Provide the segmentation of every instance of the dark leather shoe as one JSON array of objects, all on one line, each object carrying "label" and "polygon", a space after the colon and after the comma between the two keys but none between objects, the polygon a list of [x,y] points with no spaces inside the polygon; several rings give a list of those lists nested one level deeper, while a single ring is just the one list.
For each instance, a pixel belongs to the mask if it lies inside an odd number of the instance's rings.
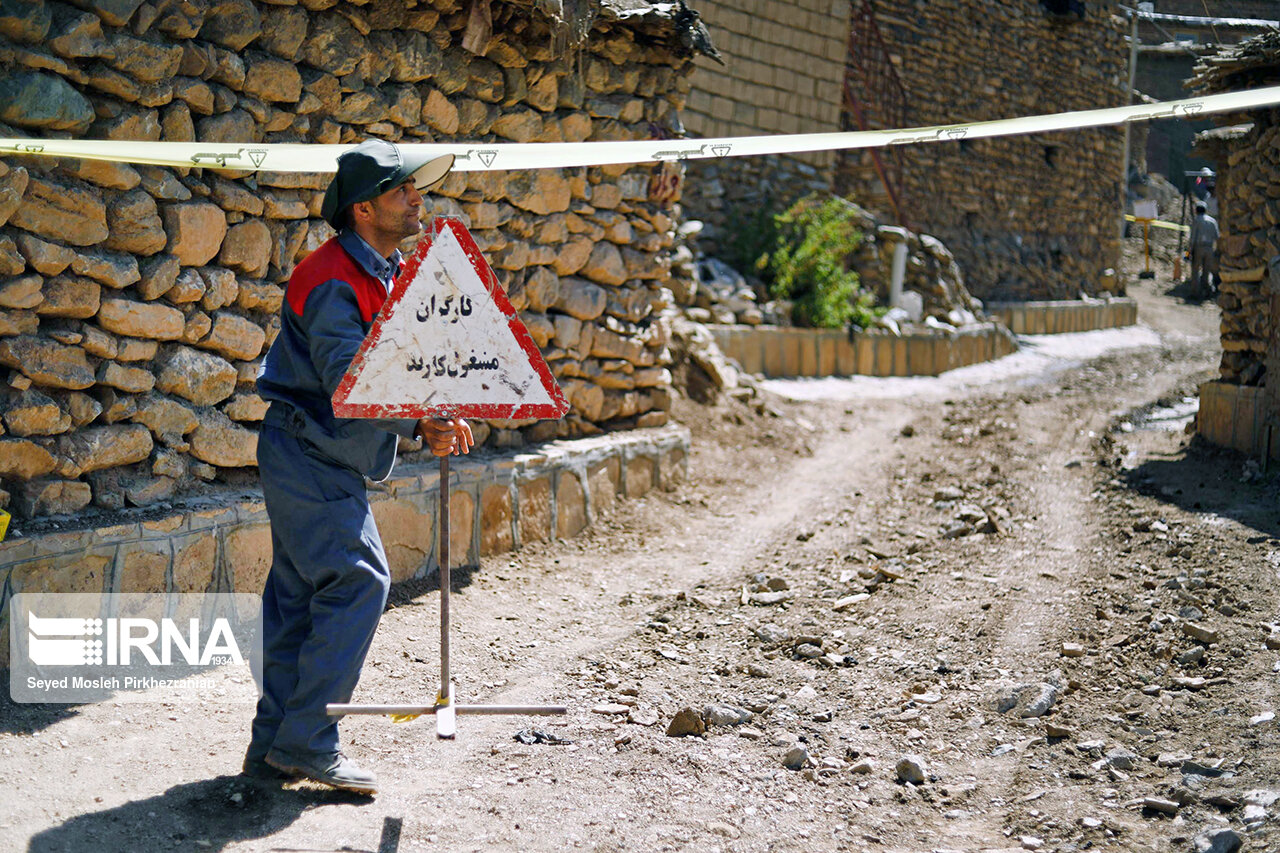
[{"label": "dark leather shoe", "polygon": [[368,794],[376,793],[378,789],[376,778],[371,772],[361,769],[340,752],[335,754],[299,754],[273,749],[265,756],[265,763],[279,771],[306,778],[339,789]]},{"label": "dark leather shoe", "polygon": [[287,773],[267,764],[263,758],[257,758],[246,755],[242,767],[242,775],[251,778],[262,780],[282,780],[294,778],[293,774]]}]

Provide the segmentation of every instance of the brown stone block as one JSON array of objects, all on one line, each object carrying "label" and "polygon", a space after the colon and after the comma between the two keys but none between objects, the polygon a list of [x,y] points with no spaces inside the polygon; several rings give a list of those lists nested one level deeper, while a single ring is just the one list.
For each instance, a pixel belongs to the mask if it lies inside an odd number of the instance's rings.
[{"label": "brown stone block", "polygon": [[1019,306],[1007,312],[1008,319],[1007,326],[1016,334],[1026,334],[1028,326],[1027,308]]},{"label": "brown stone block", "polygon": [[407,500],[380,500],[370,505],[386,554],[393,582],[400,582],[419,575],[430,561],[435,531],[435,515]]},{"label": "brown stone block", "polygon": [[210,591],[214,581],[214,576],[217,563],[217,538],[212,531],[206,530],[174,541],[173,579],[173,591],[179,593],[199,593]]},{"label": "brown stone block", "polygon": [[782,331],[781,373],[776,374],[783,377],[795,377],[800,375],[802,355],[801,354],[804,343],[804,331],[788,329]]},{"label": "brown stone block", "polygon": [[626,461],[626,486],[625,493],[628,498],[637,497],[644,494],[652,489],[658,481],[659,466],[657,460],[648,456],[638,456]]},{"label": "brown stone block", "polygon": [[450,493],[449,555],[451,567],[470,565],[476,561],[471,551],[475,511],[475,499],[468,491],[456,490]]},{"label": "brown stone block", "polygon": [[973,335],[966,333],[962,333],[956,336],[954,344],[952,364],[957,368],[967,366],[973,363]]},{"label": "brown stone block", "polygon": [[22,563],[14,567],[10,578],[14,592],[100,593],[104,591],[104,583],[112,558],[110,552],[68,555],[53,555]]},{"label": "brown stone block", "polygon": [[833,337],[833,345],[835,357],[835,375],[844,376],[854,375],[857,371],[857,363],[856,350],[846,334],[842,333]]},{"label": "brown stone block", "polygon": [[502,484],[495,484],[485,489],[481,496],[481,513],[480,552],[482,556],[510,551],[514,548],[513,519],[513,511],[510,488]]},{"label": "brown stone block", "polygon": [[713,330],[713,334],[720,349],[726,357],[737,361],[745,373],[758,373],[764,370],[763,355],[755,330],[708,327]]},{"label": "brown stone block", "polygon": [[1028,334],[1045,334],[1048,332],[1047,323],[1047,309],[1042,306],[1030,306],[1026,307],[1027,315]]},{"label": "brown stone block", "polygon": [[263,590],[272,559],[272,549],[270,523],[263,522],[238,526],[226,532],[223,543],[223,558],[225,567],[229,573],[232,592],[260,594]]},{"label": "brown stone block", "polygon": [[819,336],[821,332],[806,330],[798,331],[794,334],[797,340],[797,351],[798,359],[796,376],[815,377],[819,375]]},{"label": "brown stone block", "polygon": [[167,540],[136,541],[121,542],[117,562],[119,573],[115,591],[122,593],[167,593],[168,572],[171,559],[170,547]]},{"label": "brown stone block", "polygon": [[1244,453],[1252,454],[1255,448],[1254,423],[1257,404],[1257,389],[1252,387],[1239,387],[1237,391],[1232,419],[1231,441],[1230,446]]},{"label": "brown stone block", "polygon": [[31,177],[26,186],[26,191],[21,203],[9,218],[9,224],[46,239],[75,246],[93,245],[102,241],[108,236],[105,205],[97,195],[88,188],[58,184],[39,177]]},{"label": "brown stone block", "polygon": [[761,345],[763,369],[764,375],[768,377],[780,377],[785,375],[784,340],[782,330],[776,330],[771,333],[761,334]]},{"label": "brown stone block", "polygon": [[556,490],[556,538],[571,538],[586,527],[587,519],[585,497],[585,491],[578,475],[564,470],[558,478]]},{"label": "brown stone block", "polygon": [[621,476],[621,464],[618,458],[614,457],[608,459],[589,468],[588,477],[592,514],[597,514],[613,505],[618,498]]},{"label": "brown stone block", "polygon": [[908,342],[907,338],[895,337],[891,339],[892,349],[892,375],[898,377],[910,375],[908,361]]},{"label": "brown stone block", "polygon": [[544,477],[519,484],[518,521],[521,545],[536,541],[545,541],[551,538],[551,486],[549,478]]},{"label": "brown stone block", "polygon": [[856,356],[854,373],[861,375],[873,375],[875,356],[874,340],[872,336],[864,332],[856,335],[853,345]]},{"label": "brown stone block", "polygon": [[873,363],[874,367],[872,375],[879,377],[893,376],[893,339],[886,335],[873,335],[872,339],[874,343],[873,352]]},{"label": "brown stone block", "polygon": [[907,349],[906,356],[908,375],[921,376],[930,376],[935,375],[934,366],[934,351],[935,339],[930,337],[913,337],[906,339]]}]

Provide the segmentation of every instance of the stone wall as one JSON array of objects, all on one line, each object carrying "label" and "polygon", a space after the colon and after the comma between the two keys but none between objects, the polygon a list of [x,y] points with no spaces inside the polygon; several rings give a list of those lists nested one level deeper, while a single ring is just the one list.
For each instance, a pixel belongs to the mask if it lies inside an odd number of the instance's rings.
[{"label": "stone wall", "polygon": [[[902,146],[906,185],[906,216],[912,228],[938,236],[955,254],[971,292],[979,298],[1015,300],[1071,298],[1096,291],[1104,269],[1117,266],[1119,257],[1119,184],[1123,147],[1121,129],[1112,127],[1062,133]],[[876,0],[878,24],[907,94],[908,125],[926,125],[986,120],[1122,105],[1128,55],[1121,25],[1105,3],[1088,3],[1086,19],[1047,17],[1039,3],[1022,0]],[[843,158],[837,188],[856,200],[872,193],[877,180],[860,156]]]},{"label": "stone wall", "polygon": [[[123,513],[108,527],[51,532],[0,542],[0,664],[8,664],[10,597],[22,592],[97,593],[261,593],[271,561],[270,524],[259,492],[239,494],[234,501],[196,502],[183,513],[168,515],[139,510]],[[686,428],[674,425],[541,445],[533,451],[458,458],[450,462],[450,559],[453,566],[477,566],[481,558],[533,543],[573,538],[621,502],[657,488],[670,488],[686,475],[690,436]],[[433,463],[399,466],[392,477],[369,494],[394,583],[432,575],[439,567],[439,466]]]},{"label": "stone wall", "polygon": [[[1221,275],[1218,303],[1222,310],[1220,378],[1227,383],[1246,386],[1265,385],[1269,389],[1262,401],[1274,415],[1280,416],[1280,348],[1274,320],[1280,283],[1280,198],[1280,109],[1274,108],[1221,117],[1220,122],[1234,127],[1206,133],[1196,151],[1212,159],[1218,172],[1220,238],[1218,244]],[[1208,94],[1240,88],[1280,84],[1280,31],[1231,47],[1201,66],[1191,84],[1196,91]],[[1274,260],[1275,273],[1269,271]]]},{"label": "stone wall", "polygon": [[[693,76],[683,119],[690,136],[707,137],[840,131],[843,76],[849,29],[850,5],[848,0],[748,0],[741,2],[702,0],[696,6],[725,65],[700,62]],[[739,225],[743,210],[781,209],[808,192],[830,190],[835,159],[833,151],[801,155],[690,161],[684,207],[688,216],[705,222],[699,246],[714,255],[723,241],[725,229]]]},{"label": "stone wall", "polygon": [[[318,215],[327,175],[225,172],[5,156],[0,164],[0,504],[23,516],[147,505],[216,482],[249,482],[264,403],[253,391],[260,360],[278,330],[283,284],[298,261],[333,233]],[[372,135],[399,141],[572,141],[650,138],[654,127],[675,127],[692,66],[663,13],[618,15],[608,1],[593,20],[566,22],[548,18],[528,0],[476,5],[453,0],[372,0],[368,3],[141,0],[74,0],[73,5],[16,0],[0,9],[0,135],[168,141],[350,143]],[[495,448],[666,422],[670,401],[665,328],[657,313],[671,300],[667,287],[680,187],[658,183],[649,167],[454,173],[428,202],[434,211],[465,219],[566,392],[573,411],[561,422],[497,422],[479,425],[479,439]],[[573,24],[587,35],[575,49]]]}]

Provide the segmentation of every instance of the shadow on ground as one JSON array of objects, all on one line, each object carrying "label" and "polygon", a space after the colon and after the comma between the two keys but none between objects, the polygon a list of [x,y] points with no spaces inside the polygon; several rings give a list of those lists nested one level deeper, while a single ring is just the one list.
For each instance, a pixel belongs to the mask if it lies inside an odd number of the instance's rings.
[{"label": "shadow on ground", "polygon": [[1260,541],[1270,538],[1280,540],[1280,463],[1272,462],[1265,474],[1258,464],[1239,452],[1214,446],[1196,437],[1187,447],[1175,453],[1151,458],[1122,473],[1122,477],[1133,490],[1170,502],[1190,512],[1210,512],[1232,519],[1257,531]]},{"label": "shadow on ground", "polygon": [[[153,850],[170,849],[220,851],[232,843],[271,836],[292,824],[304,811],[321,806],[372,803],[370,797],[298,783],[287,787],[237,776],[220,777],[177,785],[157,796],[130,802],[107,810],[76,816],[31,838],[27,853],[62,853],[89,850]],[[351,853],[397,853],[403,820],[386,817],[377,848],[343,847]]]},{"label": "shadow on ground", "polygon": [[[429,577],[411,579],[393,584],[388,597],[387,609],[408,606],[423,606],[428,603],[417,599],[431,593],[438,592],[440,588],[438,572],[433,572]],[[481,568],[477,565],[473,566],[454,567],[450,571],[450,592],[459,592],[471,584],[473,577]]]},{"label": "shadow on ground", "polygon": [[1175,284],[1164,291],[1164,295],[1177,299],[1185,303],[1198,304],[1215,301],[1217,293],[1210,295],[1204,295],[1197,290],[1188,279]]},{"label": "shadow on ground", "polygon": [[9,687],[11,674],[9,667],[0,669],[0,732],[14,734],[30,734],[44,729],[79,713],[79,706],[73,705],[42,703],[17,703],[12,700]]}]

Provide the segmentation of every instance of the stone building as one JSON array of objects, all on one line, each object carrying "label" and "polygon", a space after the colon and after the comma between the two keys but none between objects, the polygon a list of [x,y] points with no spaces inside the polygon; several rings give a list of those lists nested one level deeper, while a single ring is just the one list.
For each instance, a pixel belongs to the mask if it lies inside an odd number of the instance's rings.
[{"label": "stone building", "polygon": [[[651,138],[657,128],[674,128],[689,85],[696,20],[674,7],[627,0],[591,4],[520,0],[374,0],[364,3],[305,0],[300,4],[246,0],[75,0],[75,4],[14,0],[0,9],[0,136],[266,143],[348,143],[373,135],[396,141],[575,141]],[[149,504],[210,482],[252,482],[257,424],[266,408],[253,389],[260,359],[277,332],[282,286],[296,263],[333,233],[318,215],[326,175],[179,169],[9,155],[0,159],[0,502],[21,516]],[[667,287],[680,193],[645,166],[455,173],[430,200],[435,212],[464,218],[573,404],[563,422],[481,424],[478,437],[493,447],[666,423],[671,398],[667,326],[657,315],[672,299]]]},{"label": "stone building", "polygon": [[[1279,26],[1280,8],[1270,0],[1157,0],[1153,16],[1139,20],[1139,41],[1135,85],[1140,92],[1157,100],[1174,100],[1188,97],[1190,92],[1186,84],[1193,75],[1196,63],[1220,49]],[[1147,169],[1165,176],[1180,188],[1188,171],[1196,171],[1209,164],[1191,150],[1195,134],[1212,127],[1212,121],[1206,120],[1159,120],[1151,122],[1145,149]]]},{"label": "stone building", "polygon": [[[693,77],[685,118],[688,131],[697,135],[778,133],[924,125],[984,120],[1123,104],[1126,53],[1121,24],[1103,4],[1088,3],[1084,17],[1052,15],[1039,3],[1017,0],[755,0],[743,3],[708,1],[699,9],[726,63],[724,70],[703,63]],[[972,293],[984,299],[1050,299],[1096,292],[1104,269],[1117,265],[1122,134],[1117,127],[1063,134],[943,143],[769,160],[691,163],[690,174],[697,177],[685,202],[687,214],[707,221],[712,252],[756,210],[779,207],[813,189],[835,189],[883,216],[940,238],[954,253]]]},{"label": "stone building", "polygon": [[[1198,430],[1210,440],[1251,453],[1280,453],[1280,441],[1271,433],[1280,431],[1280,339],[1276,318],[1280,315],[1280,109],[1270,108],[1221,117],[1222,128],[1202,134],[1197,147],[1218,169],[1221,282],[1218,303],[1222,310],[1220,381],[1202,386]],[[1280,31],[1274,31],[1229,48],[1199,67],[1190,85],[1198,92],[1208,94],[1280,84]]]},{"label": "stone building", "polygon": [[[841,131],[842,97],[851,8],[849,0],[702,0],[697,7],[725,64],[700,63],[682,115],[685,129],[691,136],[708,137]],[[754,213],[781,209],[806,193],[832,189],[836,152],[818,152],[802,155],[689,161],[684,205],[687,215],[705,222],[699,245],[713,255],[745,228]]]},{"label": "stone building", "polygon": [[[910,224],[941,239],[953,251],[972,294],[984,300],[1062,299],[1097,292],[1104,270],[1119,263],[1119,185],[1123,148],[1121,128],[1109,127],[1063,133],[907,146],[900,149],[904,216]],[[1086,3],[1084,16],[1049,14],[1042,4],[1010,0],[874,0],[876,22],[905,92],[907,124],[915,126],[986,120],[1123,105],[1126,54],[1121,27],[1106,4]],[[860,152],[850,152],[842,160],[837,185],[854,196],[878,179]]]}]

